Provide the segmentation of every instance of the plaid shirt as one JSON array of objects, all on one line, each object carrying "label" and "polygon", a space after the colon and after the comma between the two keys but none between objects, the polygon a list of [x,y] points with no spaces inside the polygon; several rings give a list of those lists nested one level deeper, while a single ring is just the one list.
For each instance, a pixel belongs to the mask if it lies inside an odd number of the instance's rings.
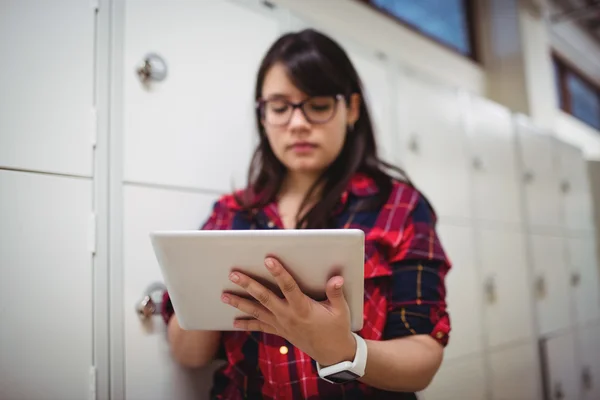
[{"label": "plaid shirt", "polygon": [[[425,333],[445,346],[450,332],[450,321],[446,309],[444,280],[450,265],[435,231],[435,216],[425,200],[417,190],[401,182],[395,182],[389,199],[380,210],[352,212],[358,201],[376,194],[378,190],[374,182],[364,175],[357,174],[343,194],[336,215],[337,227],[342,228],[357,228],[365,231],[365,266],[364,325],[359,335],[368,340],[384,340]],[[223,399],[263,398],[268,399],[417,399],[414,393],[391,393],[370,387],[358,381],[337,385],[331,384],[318,377],[315,361],[281,337],[257,332],[227,331],[222,334],[220,355],[229,363],[215,374],[212,398]],[[271,204],[259,212],[251,224],[242,212],[232,196],[228,195],[216,202],[210,217],[202,228],[216,230],[283,229],[276,204]],[[166,293],[164,297],[163,317],[167,323],[174,311]],[[289,350],[285,355],[280,349],[284,346]]]}]

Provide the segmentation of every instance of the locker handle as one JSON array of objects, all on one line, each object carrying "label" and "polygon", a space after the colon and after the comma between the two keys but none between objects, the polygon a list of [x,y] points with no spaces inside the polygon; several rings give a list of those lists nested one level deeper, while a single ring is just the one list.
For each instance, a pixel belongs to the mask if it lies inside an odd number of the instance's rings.
[{"label": "locker handle", "polygon": [[530,171],[524,172],[523,179],[526,184],[529,184],[533,182],[534,180],[534,174]]},{"label": "locker handle", "polygon": [[546,289],[545,280],[544,276],[539,276],[536,278],[535,285],[535,290],[537,298],[540,300],[546,297]]},{"label": "locker handle", "polygon": [[136,69],[136,72],[139,78],[142,83],[146,84],[150,81],[154,81],[159,82],[164,80],[167,76],[168,69],[165,60],[159,55],[152,53],[146,55],[144,59]]},{"label": "locker handle", "polygon": [[490,304],[494,304],[496,302],[497,298],[496,290],[495,281],[493,277],[489,277],[486,279],[485,286],[485,291],[488,303]]},{"label": "locker handle", "polygon": [[564,399],[564,392],[562,386],[563,385],[559,382],[556,382],[554,388],[554,393],[553,395],[556,400],[560,400]]},{"label": "locker handle", "polygon": [[166,286],[161,283],[153,283],[146,289],[144,297],[137,303],[135,308],[137,313],[140,318],[144,319],[148,319],[154,315],[159,315],[161,311],[162,307],[162,297],[166,290]]},{"label": "locker handle", "polygon": [[409,140],[408,147],[410,151],[416,154],[420,152],[420,148],[418,140],[417,135],[413,133],[410,138]]},{"label": "locker handle", "polygon": [[593,386],[593,378],[589,366],[584,366],[582,370],[582,382],[583,388],[587,391],[588,391],[592,390]]},{"label": "locker handle", "polygon": [[573,272],[571,275],[571,285],[574,287],[578,287],[581,280],[581,276],[579,272]]}]

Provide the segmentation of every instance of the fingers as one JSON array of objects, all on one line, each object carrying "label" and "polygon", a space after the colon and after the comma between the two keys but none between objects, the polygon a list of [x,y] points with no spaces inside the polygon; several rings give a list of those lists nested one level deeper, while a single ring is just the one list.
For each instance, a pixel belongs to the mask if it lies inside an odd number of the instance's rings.
[{"label": "fingers", "polygon": [[329,301],[332,307],[339,310],[343,310],[347,305],[343,292],[343,277],[337,276],[332,278],[327,282],[326,289],[326,294]]},{"label": "fingers", "polygon": [[278,334],[277,330],[272,326],[263,322],[256,320],[237,320],[233,323],[235,328],[247,331],[255,331],[267,333],[272,334]]},{"label": "fingers", "polygon": [[230,280],[245,290],[261,304],[273,314],[278,314],[283,313],[285,309],[285,305],[281,299],[255,280],[239,272],[234,272],[230,274]]},{"label": "fingers", "polygon": [[255,319],[267,323],[265,324],[273,325],[277,322],[273,314],[263,306],[253,301],[246,299],[242,298],[238,296],[226,293],[222,295],[222,301],[226,304],[228,304],[237,309],[251,316]]},{"label": "fingers", "polygon": [[297,311],[301,312],[305,311],[309,305],[309,299],[300,289],[297,283],[291,275],[277,259],[268,256],[265,261],[265,265],[275,279],[280,289],[290,305]]}]

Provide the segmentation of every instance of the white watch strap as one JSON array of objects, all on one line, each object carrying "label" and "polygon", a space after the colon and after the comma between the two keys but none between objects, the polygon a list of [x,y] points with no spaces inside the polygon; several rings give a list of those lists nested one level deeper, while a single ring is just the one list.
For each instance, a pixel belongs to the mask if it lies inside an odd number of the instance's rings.
[{"label": "white watch strap", "polygon": [[353,362],[347,362],[347,361],[323,368],[317,363],[316,364],[319,374],[322,378],[326,378],[327,376],[346,370],[350,371],[359,377],[364,376],[367,359],[367,345],[364,339],[352,331],[352,334],[355,338],[357,346],[355,356]]}]

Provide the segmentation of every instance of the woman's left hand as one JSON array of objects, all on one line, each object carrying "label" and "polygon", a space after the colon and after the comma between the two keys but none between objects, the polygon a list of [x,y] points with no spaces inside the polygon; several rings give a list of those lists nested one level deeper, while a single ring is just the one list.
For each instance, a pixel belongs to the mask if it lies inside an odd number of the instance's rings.
[{"label": "woman's left hand", "polygon": [[227,293],[222,295],[222,301],[253,317],[248,320],[235,320],[234,327],[249,331],[260,331],[283,337],[323,366],[331,365],[344,361],[353,361],[357,344],[350,330],[350,312],[342,290],[343,278],[339,276],[331,278],[327,283],[326,289],[327,301],[317,302],[303,293],[296,282],[279,261],[269,256],[265,261],[265,265],[275,279],[285,298],[283,299],[243,273],[237,272],[230,273],[230,279],[250,294],[257,302]]}]

